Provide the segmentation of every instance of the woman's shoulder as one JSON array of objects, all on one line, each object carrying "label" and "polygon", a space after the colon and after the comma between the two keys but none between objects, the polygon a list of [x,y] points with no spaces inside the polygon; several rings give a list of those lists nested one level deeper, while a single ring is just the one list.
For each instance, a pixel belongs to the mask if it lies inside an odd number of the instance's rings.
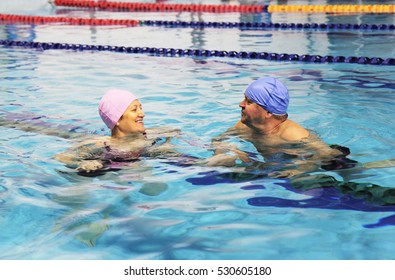
[{"label": "woman's shoulder", "polygon": [[155,127],[157,128],[152,128],[146,129],[146,134],[148,138],[167,137],[175,137],[181,134],[181,130],[179,128],[169,127]]},{"label": "woman's shoulder", "polygon": [[87,145],[95,145],[100,146],[107,145],[105,144],[112,141],[112,137],[108,136],[94,136],[96,137],[92,137],[85,139],[84,139],[77,145],[82,145],[80,146]]}]

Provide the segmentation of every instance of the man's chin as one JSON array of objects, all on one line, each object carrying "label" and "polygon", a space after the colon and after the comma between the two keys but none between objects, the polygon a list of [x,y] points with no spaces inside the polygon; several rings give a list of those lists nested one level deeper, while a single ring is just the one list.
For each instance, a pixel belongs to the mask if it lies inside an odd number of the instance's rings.
[{"label": "man's chin", "polygon": [[245,118],[241,118],[240,121],[241,123],[250,128],[252,128],[251,123],[247,120]]}]

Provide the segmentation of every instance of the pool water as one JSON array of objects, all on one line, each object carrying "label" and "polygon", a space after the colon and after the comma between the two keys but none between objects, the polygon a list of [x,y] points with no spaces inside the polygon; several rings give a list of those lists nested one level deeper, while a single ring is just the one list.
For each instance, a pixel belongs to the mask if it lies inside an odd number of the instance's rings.
[{"label": "pool water", "polygon": [[[208,148],[212,139],[233,125],[240,117],[239,103],[248,84],[255,79],[268,75],[281,79],[288,86],[291,96],[289,114],[291,119],[316,132],[326,143],[347,146],[351,151],[349,158],[362,163],[395,158],[395,124],[392,120],[394,116],[395,67],[341,63],[323,64],[223,58],[160,57],[139,54],[60,50],[42,50],[0,46],[0,117],[18,120],[43,129],[29,132],[0,125],[0,259],[393,259],[395,215],[395,206],[382,206],[349,196],[333,188],[319,188],[312,192],[302,192],[289,187],[288,180],[259,176],[259,172],[246,172],[239,168],[178,165],[165,159],[145,158],[99,176],[80,176],[52,157],[76,144],[79,138],[67,139],[46,133],[51,129],[81,133],[82,137],[108,134],[97,113],[97,104],[107,88],[120,87],[135,92],[144,106],[146,127],[165,127],[179,128],[183,134],[174,142],[182,153],[205,159],[213,154]],[[154,27],[90,26],[3,24],[0,28],[0,39],[141,47],[192,48],[224,50],[395,58],[395,31],[334,31],[203,29]],[[259,15],[168,13],[133,13],[52,7],[44,0],[10,1],[0,3],[2,13],[79,17],[222,21],[237,21],[395,24],[393,15],[264,14]],[[395,188],[395,167],[366,169],[346,176],[350,181]],[[343,181],[345,172],[321,170],[308,175],[326,175]],[[242,150],[257,153],[252,144],[235,138],[233,142]],[[203,1],[202,3],[223,4],[219,1]]]}]

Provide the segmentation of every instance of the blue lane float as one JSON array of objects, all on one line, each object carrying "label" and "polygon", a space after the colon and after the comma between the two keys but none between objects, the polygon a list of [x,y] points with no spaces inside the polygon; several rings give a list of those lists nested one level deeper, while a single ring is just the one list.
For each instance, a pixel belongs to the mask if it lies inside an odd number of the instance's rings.
[{"label": "blue lane float", "polygon": [[395,24],[344,24],[341,23],[337,24],[315,23],[275,23],[253,22],[210,22],[178,21],[156,20],[145,20],[140,22],[140,25],[151,26],[156,26],[174,28],[238,28],[244,30],[258,30],[275,29],[288,30],[286,29],[295,30],[321,30],[319,31],[332,30],[369,31],[374,31],[378,30],[385,31],[395,31]]},{"label": "blue lane float", "polygon": [[146,26],[153,26],[169,28],[197,28],[201,29],[208,28],[237,28],[241,30],[289,30],[312,31],[362,31],[395,31],[395,24],[363,24],[335,23],[280,23],[248,22],[218,22],[188,21],[158,20],[144,20],[122,19],[87,18],[63,17],[53,17],[39,16],[8,14],[0,14],[0,24],[20,23],[35,24],[35,25],[57,23],[79,25],[91,25],[95,26],[106,25]]},{"label": "blue lane float", "polygon": [[245,59],[265,60],[276,61],[300,62],[313,63],[348,63],[361,64],[380,65],[395,66],[395,58],[365,57],[347,56],[325,56],[304,54],[304,55],[280,53],[260,52],[235,51],[188,49],[139,47],[128,47],[122,46],[100,45],[76,44],[44,42],[14,41],[12,40],[0,40],[0,45],[7,47],[16,47],[29,48],[41,50],[48,50],[53,49],[62,50],[85,51],[103,51],[136,54],[145,54],[155,56],[178,57],[199,57],[203,58],[214,57],[222,57]]}]

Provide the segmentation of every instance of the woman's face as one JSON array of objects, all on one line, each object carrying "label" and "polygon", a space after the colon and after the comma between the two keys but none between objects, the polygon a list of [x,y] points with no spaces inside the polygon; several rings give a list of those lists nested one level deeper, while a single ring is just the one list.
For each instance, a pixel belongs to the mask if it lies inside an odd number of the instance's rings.
[{"label": "woman's face", "polygon": [[133,133],[143,133],[145,132],[145,128],[144,124],[143,119],[145,115],[142,109],[142,106],[140,102],[136,99],[129,105],[119,120],[118,119],[117,126],[118,130],[122,137]]}]

